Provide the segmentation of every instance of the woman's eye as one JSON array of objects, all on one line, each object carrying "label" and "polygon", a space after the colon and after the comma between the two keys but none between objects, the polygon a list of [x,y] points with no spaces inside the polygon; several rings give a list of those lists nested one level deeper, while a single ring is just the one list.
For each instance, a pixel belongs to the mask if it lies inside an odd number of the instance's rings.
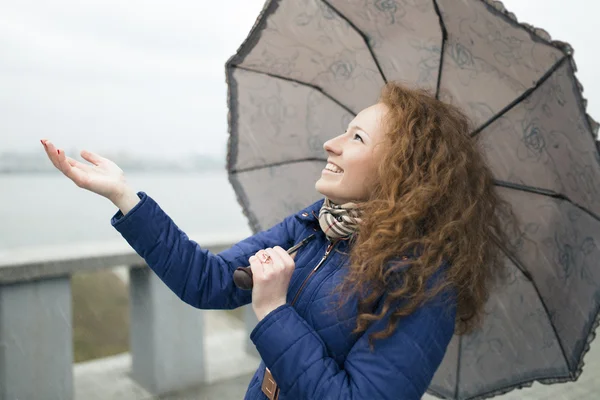
[{"label": "woman's eye", "polygon": [[364,142],[361,136],[360,135],[355,133],[354,136],[353,140],[354,139],[357,139],[364,143]]}]

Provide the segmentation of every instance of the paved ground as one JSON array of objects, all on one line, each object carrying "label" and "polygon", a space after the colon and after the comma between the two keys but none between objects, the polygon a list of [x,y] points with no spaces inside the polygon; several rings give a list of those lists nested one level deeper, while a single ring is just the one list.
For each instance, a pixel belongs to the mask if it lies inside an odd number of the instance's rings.
[{"label": "paved ground", "polygon": [[207,385],[172,395],[157,397],[153,396],[130,378],[131,356],[127,353],[99,360],[76,364],[74,370],[75,400],[160,400],[217,399],[221,400],[236,399],[242,399],[248,384],[259,363],[259,359],[247,354],[244,349],[244,342],[247,335],[243,322],[222,311],[203,311],[205,320],[205,327],[211,327],[210,331],[205,331],[205,354],[208,361],[206,373]]},{"label": "paved ground", "polygon": [[[245,334],[243,324],[225,313],[216,311],[208,311],[205,316],[206,325],[217,329],[217,333],[207,333],[205,350],[208,360],[214,360],[208,364],[207,378],[210,384],[180,393],[158,397],[154,397],[129,378],[131,359],[128,353],[93,362],[78,364],[74,368],[75,382],[75,400],[236,400],[241,400],[259,360],[246,354],[243,349]],[[592,343],[591,351],[586,355],[584,371],[579,380],[573,383],[549,385],[535,384],[530,388],[515,391],[495,398],[499,400],[600,400],[600,339]],[[427,395],[422,400],[432,400],[437,398]]]},{"label": "paved ground", "polygon": [[211,400],[242,400],[248,384],[253,374],[246,374],[188,390],[174,394],[161,396],[153,396],[129,378],[131,359],[127,354],[101,361],[96,363],[95,368],[90,365],[83,369],[76,369],[75,378],[75,400]]},{"label": "paved ground", "polygon": [[208,386],[189,391],[186,393],[180,393],[176,395],[159,397],[158,399],[163,400],[227,400],[232,399],[239,400],[243,399],[245,392],[253,374],[249,374],[225,381],[214,383]]}]

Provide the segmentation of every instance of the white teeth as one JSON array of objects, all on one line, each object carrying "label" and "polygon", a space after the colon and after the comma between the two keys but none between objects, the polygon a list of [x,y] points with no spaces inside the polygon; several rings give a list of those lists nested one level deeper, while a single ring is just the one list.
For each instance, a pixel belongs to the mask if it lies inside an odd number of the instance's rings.
[{"label": "white teeth", "polygon": [[335,173],[340,173],[344,171],[342,170],[333,164],[329,163],[328,163],[325,168],[326,169]]}]

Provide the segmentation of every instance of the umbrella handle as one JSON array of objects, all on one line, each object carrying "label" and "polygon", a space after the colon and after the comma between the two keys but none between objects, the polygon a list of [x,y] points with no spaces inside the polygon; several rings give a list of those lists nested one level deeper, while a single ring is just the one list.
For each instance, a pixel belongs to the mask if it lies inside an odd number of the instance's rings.
[{"label": "umbrella handle", "polygon": [[[251,290],[253,287],[253,275],[251,269],[248,265],[247,267],[239,267],[234,271],[233,276],[233,280],[236,286],[241,289],[246,290]],[[314,233],[304,239],[299,243],[286,251],[291,255],[296,252],[299,248],[303,246],[315,238]]]},{"label": "umbrella handle", "polygon": [[253,287],[253,275],[250,267],[238,267],[233,274],[233,279],[236,286],[241,289],[246,290],[251,290]]}]

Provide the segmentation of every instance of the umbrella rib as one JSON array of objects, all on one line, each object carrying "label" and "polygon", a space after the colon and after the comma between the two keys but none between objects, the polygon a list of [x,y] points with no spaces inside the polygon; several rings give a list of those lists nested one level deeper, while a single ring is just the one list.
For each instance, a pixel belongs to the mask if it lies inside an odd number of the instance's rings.
[{"label": "umbrella rib", "polygon": [[375,55],[373,50],[369,43],[369,40],[366,34],[362,31],[348,18],[336,8],[327,0],[320,0],[325,4],[331,9],[340,17],[346,21],[361,37],[363,40],[385,84],[388,82],[379,62]]},{"label": "umbrella rib", "polygon": [[567,360],[566,352],[557,332],[556,328],[550,320],[550,313],[548,308],[541,294],[537,285],[529,271],[528,272],[519,259],[514,255],[509,252],[496,237],[492,235],[492,239],[500,250],[504,253],[506,257],[510,260],[529,282],[533,288],[540,302],[541,303],[548,318],[550,326],[551,326],[564,359],[567,365],[570,369],[568,358]]},{"label": "umbrella rib", "polygon": [[[505,248],[498,239],[498,238],[493,235],[491,237],[492,240],[501,250],[505,255],[517,268],[527,280],[535,286],[532,275],[527,270],[520,261]],[[537,286],[536,289],[537,292]],[[538,294],[539,296],[539,291]]]},{"label": "umbrella rib", "polygon": [[436,85],[436,89],[435,98],[439,100],[439,95],[441,83],[443,67],[445,48],[448,39],[448,35],[447,31],[437,0],[433,0],[434,8],[439,20],[441,31],[442,29],[442,41],[440,53],[440,59],[439,63],[438,76]]},{"label": "umbrella rib", "polygon": [[516,257],[512,255],[493,236],[493,239],[496,244],[510,261],[514,264],[521,273],[526,277],[533,288],[539,300],[543,307],[549,323],[554,333],[554,335],[559,346],[563,357],[570,371],[569,361],[566,354],[566,351],[562,342],[561,341],[555,326],[550,319],[550,313],[545,301],[544,300],[535,281],[533,279],[531,274],[524,267],[520,261]]},{"label": "umbrella rib", "polygon": [[538,80],[534,86],[529,88],[499,112],[478,128],[473,132],[471,133],[471,137],[473,137],[480,133],[486,128],[509,111],[518,104],[533,93],[537,89],[561,66],[565,63],[569,56],[566,55],[562,57],[545,73],[540,80]]},{"label": "umbrella rib", "polygon": [[573,201],[567,196],[563,194],[555,192],[551,190],[539,188],[522,184],[520,184],[494,179],[494,185],[520,191],[546,196],[566,201],[570,203],[581,210],[589,215],[593,218],[600,222],[600,216],[585,207],[578,204]]},{"label": "umbrella rib", "polygon": [[336,99],[330,95],[321,88],[313,84],[301,81],[291,78],[267,72],[258,70],[251,68],[238,65],[233,65],[233,67],[250,72],[266,75],[274,78],[281,79],[287,81],[296,83],[300,85],[307,86],[313,89],[318,91],[341,107],[349,113],[356,117],[356,113],[347,106]]},{"label": "umbrella rib", "polygon": [[229,172],[235,174],[254,171],[268,168],[273,167],[285,165],[298,163],[315,161],[322,162],[327,162],[327,160],[323,158],[318,158],[312,157],[314,158],[307,158],[291,160],[283,161],[254,167],[250,167],[239,169],[234,169]]}]

